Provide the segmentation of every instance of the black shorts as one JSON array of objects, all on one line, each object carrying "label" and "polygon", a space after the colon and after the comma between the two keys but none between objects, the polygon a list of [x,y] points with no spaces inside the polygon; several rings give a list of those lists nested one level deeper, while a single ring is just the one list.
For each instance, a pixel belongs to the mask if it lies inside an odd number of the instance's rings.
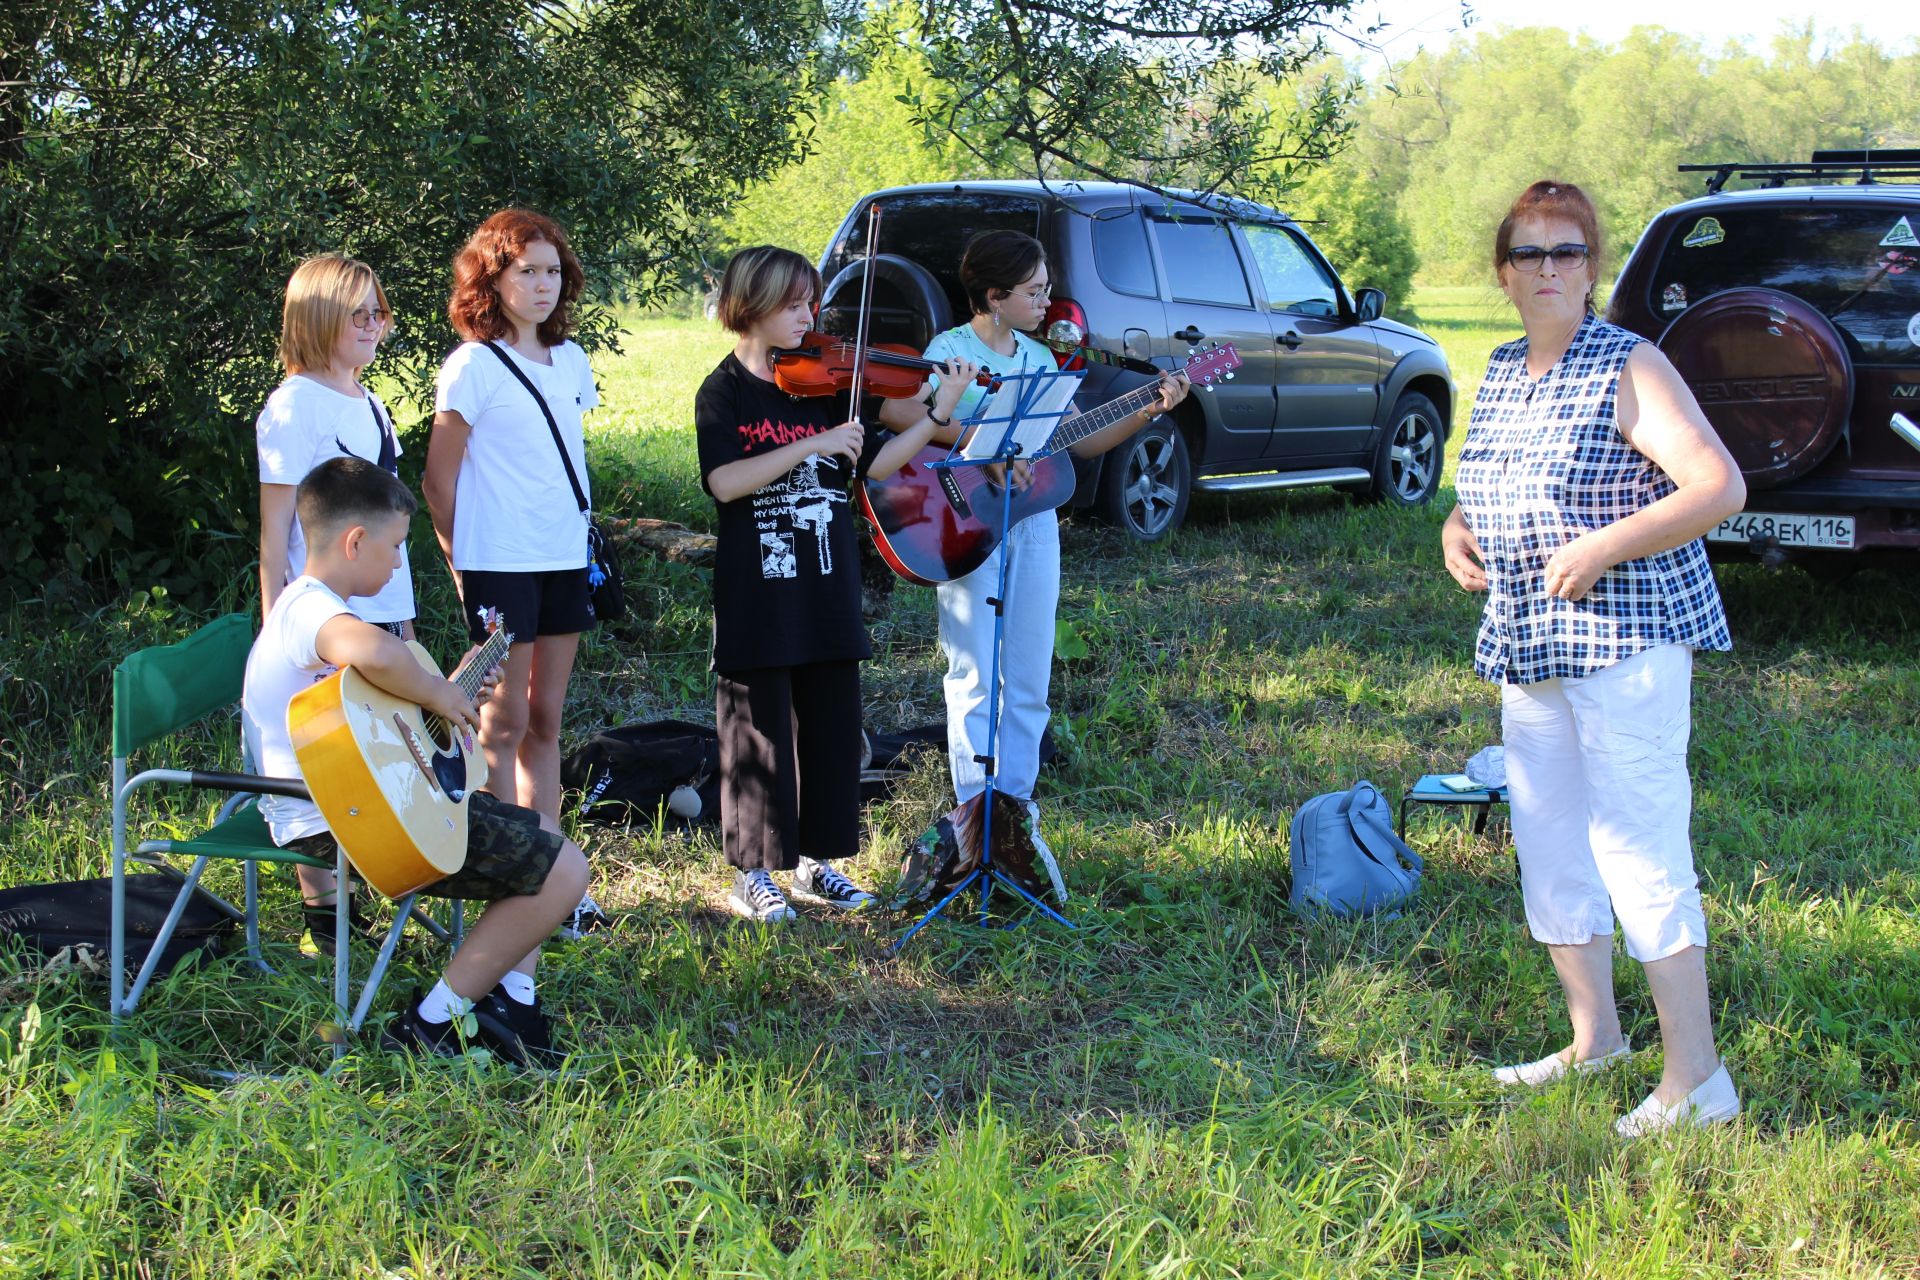
[{"label": "black shorts", "polygon": [[469,638],[473,644],[485,643],[488,633],[482,611],[496,608],[516,643],[529,643],[542,636],[576,634],[592,629],[597,623],[588,588],[588,570],[585,566],[575,569],[527,572],[467,570],[460,574],[461,597]]},{"label": "black shorts", "polygon": [[[501,801],[487,791],[474,791],[469,802],[469,829],[467,857],[460,870],[418,891],[432,897],[486,901],[538,894],[565,843],[559,834],[541,828],[538,811]],[[284,847],[313,858],[331,862],[335,857],[335,843],[330,832],[325,831],[293,840]]]}]

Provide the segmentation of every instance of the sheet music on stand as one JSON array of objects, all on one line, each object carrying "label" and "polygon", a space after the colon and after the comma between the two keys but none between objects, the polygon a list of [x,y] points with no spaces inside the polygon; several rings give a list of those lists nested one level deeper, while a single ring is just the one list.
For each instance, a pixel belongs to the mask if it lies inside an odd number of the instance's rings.
[{"label": "sheet music on stand", "polygon": [[1029,459],[1042,455],[1060,420],[1069,414],[1071,401],[1085,377],[1078,371],[1038,370],[1000,376],[1000,386],[982,401],[977,411],[962,421],[975,429],[949,457],[977,461],[992,460],[1004,455],[1009,438],[1016,447],[1013,456]]}]

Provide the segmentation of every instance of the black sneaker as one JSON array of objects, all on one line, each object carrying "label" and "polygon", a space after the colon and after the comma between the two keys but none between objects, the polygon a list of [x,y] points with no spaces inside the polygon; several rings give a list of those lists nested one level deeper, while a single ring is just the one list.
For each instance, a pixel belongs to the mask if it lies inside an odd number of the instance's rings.
[{"label": "black sneaker", "polygon": [[418,994],[410,1003],[406,1011],[391,1023],[382,1036],[382,1047],[390,1051],[416,1052],[438,1057],[461,1057],[473,1048],[485,1048],[503,1062],[520,1067],[528,1065],[527,1051],[509,1018],[502,999],[491,992],[472,1006],[469,1013],[473,1020],[473,1034],[465,1032],[465,1017],[455,1017],[444,1023],[431,1023],[420,1016]]},{"label": "black sneaker", "polygon": [[556,932],[556,936],[565,941],[575,941],[589,933],[611,928],[611,921],[589,894],[584,896],[568,918]]},{"label": "black sneaker", "polygon": [[[335,954],[335,937],[337,918],[336,905],[303,905],[304,931],[298,948],[304,956],[333,958]],[[377,940],[381,935],[361,913],[357,901],[350,898],[348,911],[349,939]]]},{"label": "black sneaker", "polygon": [[551,1026],[538,995],[531,1005],[522,1004],[510,996],[502,985],[496,985],[488,998],[498,1005],[507,1023],[515,1034],[529,1064],[545,1067],[558,1066],[566,1056],[553,1043]]},{"label": "black sneaker", "polygon": [[462,1056],[466,1048],[457,1019],[438,1024],[429,1022],[420,1016],[417,995],[401,1015],[393,1020],[382,1033],[381,1046],[385,1051],[417,1053],[432,1057],[452,1058]]}]

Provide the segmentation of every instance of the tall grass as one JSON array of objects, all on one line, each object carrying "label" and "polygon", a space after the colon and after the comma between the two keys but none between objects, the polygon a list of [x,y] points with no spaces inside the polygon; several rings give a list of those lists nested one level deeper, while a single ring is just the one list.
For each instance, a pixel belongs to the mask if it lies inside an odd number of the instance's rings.
[{"label": "tall grass", "polygon": [[[1740,567],[1721,574],[1739,649],[1701,661],[1695,693],[1696,844],[1714,938],[1709,964],[1721,1041],[1749,1103],[1739,1124],[1666,1141],[1620,1144],[1608,1126],[1652,1085],[1657,1052],[1616,1074],[1514,1098],[1489,1087],[1483,1067],[1564,1044],[1566,1019],[1547,957],[1526,938],[1502,824],[1478,838],[1445,812],[1413,820],[1429,873],[1418,901],[1395,920],[1306,923],[1286,912],[1286,818],[1307,797],[1367,776],[1390,792],[1498,737],[1494,695],[1469,670],[1474,607],[1437,563],[1446,492],[1428,512],[1363,509],[1332,493],[1198,498],[1179,536],[1145,549],[1077,519],[1066,529],[1062,617],[1087,653],[1055,665],[1055,726],[1066,756],[1042,781],[1048,836],[1067,864],[1076,930],[936,927],[888,962],[901,919],[807,920],[783,932],[744,928],[716,907],[727,886],[712,833],[581,830],[617,929],[549,952],[542,987],[579,1064],[555,1080],[357,1053],[332,1074],[313,1029],[330,1015],[317,973],[293,954],[293,890],[273,880],[267,915],[275,978],[220,962],[178,972],[111,1038],[97,981],[0,958],[0,1274],[488,1276],[1920,1276],[1920,1070],[1920,666],[1911,649],[1920,603],[1912,574],[1868,573],[1836,582]],[[0,648],[0,778],[7,883],[102,873],[105,865],[107,673],[122,654],[197,625],[164,598],[145,595],[80,614],[17,609]],[[726,343],[698,322],[637,323],[625,359],[600,361],[604,400],[592,446],[601,506],[711,524],[691,463],[690,395]],[[648,716],[709,716],[704,579],[682,566],[633,564],[639,621],[586,644],[569,711],[571,733]],[[938,717],[940,667],[930,591],[901,586],[876,631],[866,710],[879,729]],[[1469,390],[1505,322],[1480,291],[1425,291],[1414,300]],[[858,877],[887,885],[902,842],[932,818],[941,779],[931,766],[894,802],[873,807]],[[420,530],[427,640],[448,652],[453,604]],[[1623,957],[1617,979],[1634,1042],[1658,1043],[1644,981]],[[232,724],[190,735],[180,755],[232,763]],[[384,1008],[438,964],[415,945]],[[205,816],[197,800],[145,811],[148,829]],[[234,1085],[208,1085],[207,1068],[271,1070]]]}]

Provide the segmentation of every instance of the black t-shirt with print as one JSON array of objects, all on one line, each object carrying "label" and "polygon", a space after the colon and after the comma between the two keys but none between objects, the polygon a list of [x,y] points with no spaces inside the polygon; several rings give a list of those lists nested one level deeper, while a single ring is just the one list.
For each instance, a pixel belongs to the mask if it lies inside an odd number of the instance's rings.
[{"label": "black t-shirt with print", "polygon": [[[717,545],[714,575],[714,670],[724,672],[871,657],[871,648],[861,615],[861,587],[850,486],[856,477],[843,458],[813,455],[776,482],[734,501],[717,503]],[[752,374],[730,352],[699,387],[695,415],[702,484],[716,468],[827,430],[846,420],[846,397],[794,397]],[[867,431],[857,474],[863,475],[886,435],[875,423]]]}]

